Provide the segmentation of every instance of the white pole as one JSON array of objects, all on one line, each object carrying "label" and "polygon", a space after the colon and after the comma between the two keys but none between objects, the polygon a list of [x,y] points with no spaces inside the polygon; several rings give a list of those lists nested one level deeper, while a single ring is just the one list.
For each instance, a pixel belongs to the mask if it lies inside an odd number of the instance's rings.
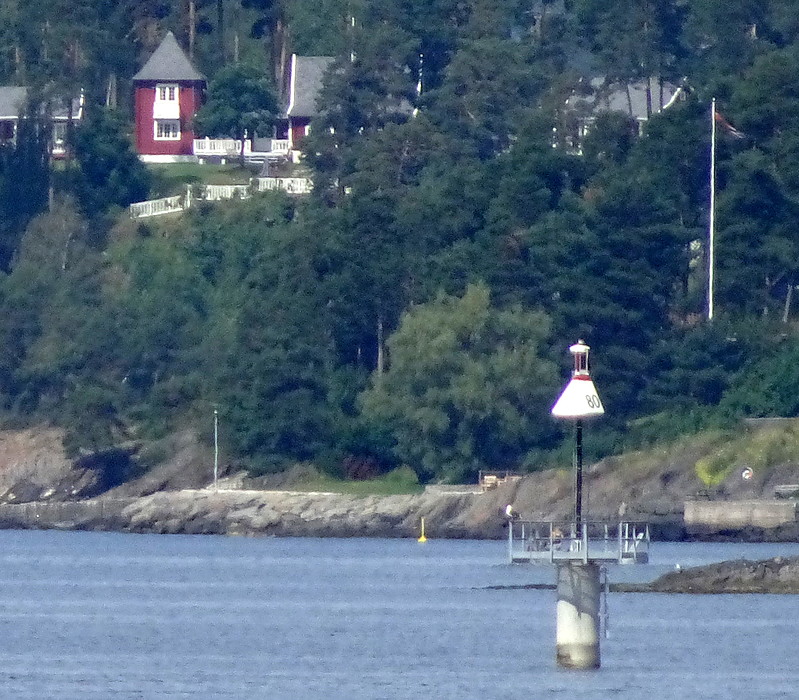
[{"label": "white pole", "polygon": [[710,177],[710,201],[708,247],[708,277],[707,300],[707,313],[709,321],[713,319],[714,309],[714,280],[715,252],[714,248],[715,242],[715,202],[716,156],[716,101],[714,97],[712,101],[711,118],[711,154]]},{"label": "white pole", "polygon": [[218,413],[217,409],[214,409],[214,491],[218,490]]}]

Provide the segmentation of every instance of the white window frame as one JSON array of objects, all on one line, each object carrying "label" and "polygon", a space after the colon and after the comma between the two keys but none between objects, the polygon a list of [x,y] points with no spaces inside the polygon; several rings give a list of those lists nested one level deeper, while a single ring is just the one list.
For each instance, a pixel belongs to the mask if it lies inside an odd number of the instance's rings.
[{"label": "white window frame", "polygon": [[168,84],[157,84],[155,96],[156,101],[163,101],[174,102],[178,100],[179,91],[178,93],[179,85],[170,83]]},{"label": "white window frame", "polygon": [[176,119],[158,119],[154,121],[154,138],[158,141],[176,141],[180,140],[181,136],[180,121]]},{"label": "white window frame", "polygon": [[67,126],[66,122],[57,121],[53,123],[52,134],[52,140],[55,145],[61,146],[65,143],[67,134]]}]

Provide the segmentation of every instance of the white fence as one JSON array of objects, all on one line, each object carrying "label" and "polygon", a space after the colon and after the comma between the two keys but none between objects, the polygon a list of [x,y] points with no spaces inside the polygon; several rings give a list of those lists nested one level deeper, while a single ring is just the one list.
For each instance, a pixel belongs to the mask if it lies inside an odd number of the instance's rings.
[{"label": "white fence", "polygon": [[188,197],[183,195],[174,196],[130,204],[130,217],[133,219],[149,217],[172,213],[181,212],[187,207]]},{"label": "white fence", "polygon": [[195,190],[188,185],[187,194],[130,204],[130,218],[136,219],[181,212],[190,207],[193,201],[218,201],[230,199],[245,199],[250,197],[252,192],[283,191],[291,195],[308,195],[312,189],[312,181],[308,178],[255,178],[248,184],[220,185],[205,185]]},{"label": "white fence", "polygon": [[218,201],[228,199],[243,199],[250,196],[250,185],[242,185],[236,184],[234,185],[205,185],[202,189],[202,198],[206,201]]},{"label": "white fence", "polygon": [[256,191],[261,192],[272,190],[282,190],[289,194],[294,194],[299,195],[310,194],[312,189],[312,182],[310,178],[256,178]]},{"label": "white fence", "polygon": [[193,154],[199,158],[208,158],[212,157],[225,158],[234,158],[242,155],[246,158],[269,155],[275,156],[280,155],[286,156],[290,153],[289,141],[284,139],[272,139],[268,141],[269,151],[259,151],[253,150],[253,141],[249,139],[244,139],[244,149],[242,154],[242,141],[230,138],[218,139],[205,138],[193,140]]}]

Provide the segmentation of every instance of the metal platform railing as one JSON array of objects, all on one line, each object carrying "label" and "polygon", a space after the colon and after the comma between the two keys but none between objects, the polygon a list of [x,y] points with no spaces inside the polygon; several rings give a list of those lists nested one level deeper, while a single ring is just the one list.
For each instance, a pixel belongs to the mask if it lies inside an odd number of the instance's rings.
[{"label": "metal platform railing", "polygon": [[650,536],[648,524],[632,522],[582,522],[578,524],[573,522],[535,521],[509,519],[508,524],[508,553],[510,563],[528,562],[533,563],[582,562],[587,563],[591,562],[624,564],[633,563],[648,563]]}]

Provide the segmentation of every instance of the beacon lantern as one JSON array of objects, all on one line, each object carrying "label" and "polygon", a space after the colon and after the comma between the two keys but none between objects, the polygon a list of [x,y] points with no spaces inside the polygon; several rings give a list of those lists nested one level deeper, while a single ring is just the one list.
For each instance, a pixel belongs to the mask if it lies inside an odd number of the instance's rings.
[{"label": "beacon lantern", "polygon": [[571,419],[581,419],[604,414],[604,408],[589,373],[588,357],[590,348],[584,341],[580,340],[569,348],[574,360],[574,368],[571,380],[563,391],[551,410],[552,415],[558,418]]}]

